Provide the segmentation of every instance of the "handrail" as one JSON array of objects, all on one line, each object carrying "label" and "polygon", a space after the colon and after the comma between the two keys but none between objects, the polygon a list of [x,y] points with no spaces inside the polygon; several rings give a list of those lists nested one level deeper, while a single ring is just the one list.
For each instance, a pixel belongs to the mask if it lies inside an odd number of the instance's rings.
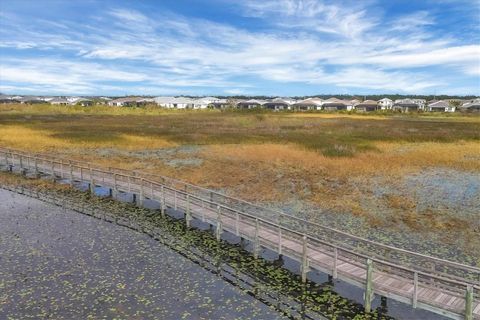
[{"label": "handrail", "polygon": [[[426,255],[387,245],[353,235],[347,233],[336,229],[309,222],[300,218],[274,210],[266,209],[268,211],[281,214],[282,215],[309,225],[314,225],[319,227],[358,241],[390,250],[406,254],[424,259],[442,263],[445,265],[451,266],[470,271],[476,272],[480,272],[480,268]],[[91,164],[87,163],[82,166],[82,162],[76,161],[70,161],[66,164],[62,159],[59,160],[55,158],[42,155],[33,155],[17,150],[0,148],[1,153],[37,159],[53,163],[57,163],[63,165],[74,165],[73,162],[79,163],[75,167],[94,171],[106,174],[114,174],[129,178],[139,179],[138,173],[134,170],[134,175],[130,175],[122,173],[112,172],[112,168],[109,168],[109,171],[99,168],[92,168]],[[264,217],[259,217],[253,214],[248,214],[242,210],[242,211],[228,207],[222,204],[224,208],[238,213],[243,215],[247,215],[251,217],[262,219],[262,220],[278,227],[276,224],[269,221]],[[175,179],[165,177],[165,179],[175,180],[174,181],[210,192],[213,192],[223,197],[246,203],[250,205],[250,203],[223,195],[204,188],[195,186],[191,184],[185,183]],[[159,181],[154,181],[147,178],[142,178],[145,182],[158,185]],[[211,202],[205,199],[199,198],[200,200],[209,202],[212,204],[219,204],[216,202]],[[251,205],[265,211],[265,208],[252,204]],[[185,195],[190,193],[174,189],[178,192],[186,194]],[[128,170],[119,169],[119,171],[126,171]],[[302,233],[295,231],[297,233],[301,235]],[[339,246],[338,248],[347,249]]]},{"label": "handrail", "polygon": [[[362,258],[366,260],[369,259],[376,263],[405,271],[413,273],[438,280],[443,281],[462,286],[468,285],[469,283],[459,281],[442,277],[437,275],[433,275],[422,271],[418,271],[410,268],[379,259],[370,257],[366,255],[352,251],[324,241],[320,239],[307,235],[307,238],[318,242],[329,247],[336,248],[344,252],[349,253],[358,257]],[[268,220],[264,220],[255,216],[248,214],[243,214],[253,219],[261,221],[272,226],[283,228],[281,229],[298,235],[303,236],[303,234],[295,230],[290,229],[285,227],[276,225]],[[19,192],[19,190],[25,190],[25,188],[11,188],[0,185],[0,189],[8,190],[18,192],[16,193],[27,194]],[[480,285],[473,285],[473,288],[480,290]],[[179,190],[168,188],[175,191],[180,192]],[[196,198],[202,200],[202,198]]]},{"label": "handrail", "polygon": [[[227,228],[236,226],[238,234],[238,218],[241,214],[243,224],[249,226],[255,225],[254,248],[254,257],[258,257],[258,249],[261,244],[268,247],[275,243],[267,233],[276,233],[277,230],[284,231],[289,240],[303,245],[303,251],[290,247],[285,247],[291,257],[301,262],[302,281],[305,281],[309,262],[318,262],[320,267],[325,264],[314,256],[310,259],[307,252],[309,248],[315,252],[328,255],[334,252],[333,277],[337,274],[336,264],[338,260],[362,268],[366,271],[366,278],[353,273],[344,275],[348,279],[357,285],[361,284],[366,286],[364,298],[366,313],[370,310],[370,299],[373,293],[372,288],[373,261],[380,272],[405,281],[413,281],[414,289],[413,296],[408,293],[402,293],[402,297],[411,298],[413,306],[417,306],[417,289],[420,284],[425,287],[436,290],[440,293],[449,294],[453,297],[465,299],[465,316],[470,317],[472,313],[472,304],[479,295],[474,291],[480,291],[480,282],[471,278],[480,277],[480,273],[478,268],[437,258],[428,260],[431,257],[420,254],[414,255],[427,259],[426,263],[437,262],[447,262],[439,266],[433,263],[433,270],[411,267],[382,259],[374,251],[373,256],[345,247],[340,244],[316,237],[282,225],[279,221],[275,222],[267,217],[260,217],[253,213],[241,211],[211,200],[205,199],[200,195],[190,193],[186,190],[181,190],[140,176],[118,173],[91,166],[74,165],[70,160],[67,164],[70,172],[71,184],[74,180],[73,169],[80,169],[80,176],[82,181],[89,181],[91,192],[97,178],[102,180],[106,187],[113,187],[116,191],[131,192],[131,187],[140,192],[140,204],[145,198],[145,183],[149,184],[152,189],[151,196],[155,199],[154,190],[164,198],[161,200],[162,214],[164,209],[166,190],[170,193],[174,192],[174,207],[177,208],[177,198],[180,194],[180,208],[185,209],[185,218],[188,226],[192,216],[190,210],[191,201],[200,201],[203,209],[205,203],[209,204],[208,210],[217,214],[215,221],[219,230],[223,231],[221,216],[233,218],[232,213],[236,215],[236,222],[227,224]],[[69,173],[64,168],[64,160],[50,159],[13,152],[6,152],[0,147],[0,154],[5,154],[5,165],[11,169],[16,166],[15,155],[22,172],[34,168],[30,164],[32,157],[35,161],[35,173],[42,172],[48,175],[49,168],[54,178],[60,172],[62,178]],[[458,315],[458,310],[443,306],[437,306],[443,314],[447,309]],[[81,172],[84,168],[89,170],[89,179],[84,179]],[[258,236],[259,224],[267,236]],[[128,181],[122,180],[117,185],[117,176],[128,178]],[[424,301],[420,303],[437,305],[434,300]],[[247,239],[252,240],[252,235],[242,233]],[[62,168],[55,170],[55,163],[60,164]],[[418,261],[416,267],[420,266],[426,262]],[[93,172],[100,173],[102,177],[94,176]],[[161,185],[161,191],[152,187]],[[281,254],[282,242],[280,237],[279,243]],[[448,266],[456,266],[457,270],[448,268]],[[11,157],[11,165],[8,160],[8,153]],[[365,239],[354,236],[365,243]],[[401,249],[397,252],[411,252]],[[42,162],[38,168],[38,161]],[[209,205],[216,205],[214,209]],[[217,232],[217,239],[221,238]],[[173,202],[170,197],[169,203]],[[295,219],[305,222],[305,220]],[[469,274],[465,272],[474,272]]]}]

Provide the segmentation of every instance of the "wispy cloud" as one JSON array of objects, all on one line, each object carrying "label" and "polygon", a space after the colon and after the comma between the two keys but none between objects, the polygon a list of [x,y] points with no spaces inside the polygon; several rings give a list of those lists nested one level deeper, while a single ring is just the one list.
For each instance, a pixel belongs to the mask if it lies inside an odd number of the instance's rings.
[{"label": "wispy cloud", "polygon": [[[390,18],[376,2],[347,3],[312,0],[247,0],[235,4],[241,15],[234,24],[187,16],[167,10],[148,11],[130,7],[113,7],[99,14],[92,11],[80,26],[76,21],[62,19],[52,22],[47,19],[38,19],[25,26],[22,17],[13,13],[3,14],[6,18],[0,22],[0,58],[0,83],[3,88],[21,85],[67,92],[91,92],[102,89],[112,92],[149,88],[155,93],[168,91],[172,92],[265,93],[275,93],[275,83],[303,83],[311,89],[326,87],[341,91],[347,88],[360,91],[398,91],[418,93],[440,88],[451,88],[448,78],[470,82],[467,87],[472,88],[472,77],[478,76],[480,49],[479,43],[458,43],[452,35],[439,35],[432,31],[439,21],[434,14],[421,10],[406,13]],[[241,23],[242,19],[254,19],[260,27],[248,27]],[[445,75],[441,81],[435,76],[441,72]],[[261,92],[262,88],[268,88],[269,92]]]}]

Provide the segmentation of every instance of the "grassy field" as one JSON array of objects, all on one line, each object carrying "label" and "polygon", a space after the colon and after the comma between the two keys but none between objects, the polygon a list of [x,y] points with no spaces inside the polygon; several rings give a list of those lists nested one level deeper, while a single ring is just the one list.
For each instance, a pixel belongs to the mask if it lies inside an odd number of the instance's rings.
[{"label": "grassy field", "polygon": [[[267,205],[271,205],[319,220],[325,217],[316,212],[327,212],[343,219],[347,217],[373,228],[422,233],[442,230],[442,241],[458,241],[458,235],[465,240],[463,244],[470,247],[468,239],[475,239],[474,244],[480,243],[480,228],[477,223],[469,223],[473,219],[480,220],[475,214],[480,203],[475,195],[459,201],[463,189],[476,188],[476,181],[480,179],[480,117],[472,115],[417,114],[409,115],[389,114],[385,115],[313,113],[223,112],[213,110],[199,111],[171,111],[150,107],[142,109],[102,107],[83,108],[75,107],[0,105],[0,145],[35,152],[41,152],[96,162],[103,165],[135,169],[171,176]],[[442,188],[442,178],[457,196],[444,202],[442,193],[435,193],[435,186]],[[423,189],[432,187],[433,192],[424,194]]]}]

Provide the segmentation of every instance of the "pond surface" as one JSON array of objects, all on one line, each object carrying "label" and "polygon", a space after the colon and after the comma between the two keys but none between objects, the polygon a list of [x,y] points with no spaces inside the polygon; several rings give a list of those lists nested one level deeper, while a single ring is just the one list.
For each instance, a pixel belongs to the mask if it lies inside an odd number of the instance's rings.
[{"label": "pond surface", "polygon": [[120,226],[59,208],[36,200],[0,189],[0,319],[155,319],[282,319],[281,315],[263,303],[146,235]]}]

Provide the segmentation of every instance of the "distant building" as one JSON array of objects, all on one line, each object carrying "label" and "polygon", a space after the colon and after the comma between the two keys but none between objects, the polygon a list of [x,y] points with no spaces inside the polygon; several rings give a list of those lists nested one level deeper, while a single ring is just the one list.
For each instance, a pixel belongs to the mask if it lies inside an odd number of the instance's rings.
[{"label": "distant building", "polygon": [[344,100],[342,100],[335,98],[330,98],[326,100],[325,100],[322,105],[323,109],[328,111],[347,110],[347,105]]},{"label": "distant building", "polygon": [[397,105],[410,105],[414,104],[417,105],[417,110],[424,110],[426,105],[426,100],[424,99],[417,99],[407,98],[405,99],[401,99],[395,100],[395,102],[394,106]]},{"label": "distant building", "polygon": [[381,110],[388,110],[392,109],[394,103],[393,100],[392,100],[388,98],[384,98],[380,100],[379,99],[378,104]]},{"label": "distant building", "polygon": [[135,107],[140,105],[144,105],[151,101],[153,101],[152,99],[148,99],[141,97],[123,97],[125,98],[120,98],[112,100],[108,102],[108,105],[113,106],[126,106]]},{"label": "distant building", "polygon": [[21,102],[18,100],[19,98],[6,95],[0,95],[0,104],[18,103]]},{"label": "distant building", "polygon": [[472,100],[463,104],[459,109],[464,112],[480,112],[480,99],[475,99],[473,100]]},{"label": "distant building", "polygon": [[371,100],[367,100],[355,105],[355,110],[366,112],[372,111],[376,111],[379,108],[378,103],[377,101]]},{"label": "distant building", "polygon": [[451,105],[448,101],[440,100],[441,101],[430,102],[427,107],[427,111],[432,112],[455,112],[455,107]]},{"label": "distant building", "polygon": [[70,104],[70,101],[66,100],[68,99],[62,98],[54,98],[48,101],[48,102],[53,105],[66,105]]},{"label": "distant building", "polygon": [[246,100],[238,102],[237,104],[237,108],[244,109],[250,109],[259,108],[263,106],[266,102],[266,101],[257,100],[253,99],[249,99],[251,100]]},{"label": "distant building", "polygon": [[32,96],[24,96],[26,97],[22,97],[19,99],[17,100],[22,104],[40,104],[45,103],[45,101],[38,97]]},{"label": "distant building", "polygon": [[292,108],[295,110],[307,111],[312,110],[321,110],[322,108],[323,100],[318,98],[309,98],[297,102],[292,105]]},{"label": "distant building", "polygon": [[292,101],[290,100],[280,98],[276,98],[263,104],[263,107],[267,109],[275,110],[275,111],[291,109]]},{"label": "distant building", "polygon": [[[162,107],[176,109],[181,109],[194,108],[195,102],[193,99],[185,97],[177,97],[161,96],[153,99],[153,101],[157,104]],[[199,106],[202,102],[197,102]]]}]

